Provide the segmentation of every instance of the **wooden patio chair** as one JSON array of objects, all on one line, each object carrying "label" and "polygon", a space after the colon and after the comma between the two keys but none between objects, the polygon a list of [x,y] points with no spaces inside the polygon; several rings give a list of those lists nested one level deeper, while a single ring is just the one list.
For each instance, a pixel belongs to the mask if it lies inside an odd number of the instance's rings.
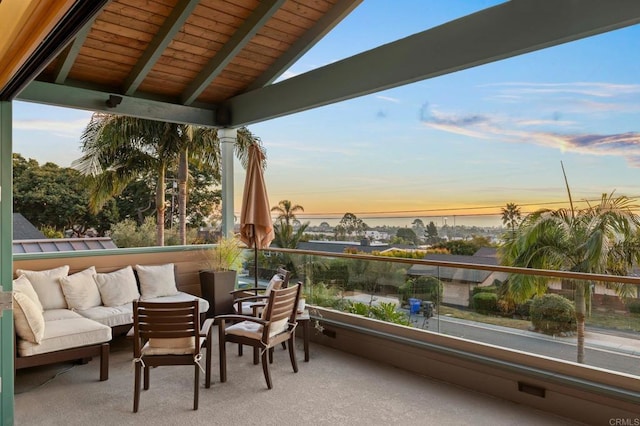
[{"label": "wooden patio chair", "polygon": [[138,412],[140,393],[140,375],[144,370],[144,389],[149,390],[150,379],[149,375],[151,367],[170,365],[194,365],[194,400],[193,409],[198,410],[199,388],[199,375],[202,346],[206,346],[206,353],[205,386],[209,389],[211,380],[211,341],[210,330],[213,319],[206,320],[201,329],[199,316],[198,301],[165,303],[133,301],[134,321],[134,359],[135,367],[134,400],[133,411]]},{"label": "wooden patio chair", "polygon": [[[297,309],[301,286],[297,284],[291,287],[271,291],[266,305],[260,317],[240,315],[224,315],[216,316],[216,322],[218,323],[220,375],[221,382],[226,382],[227,377],[226,364],[226,343],[231,342],[254,347],[254,364],[258,364],[258,355],[260,352],[264,376],[268,387],[272,390],[272,383],[268,364],[273,361],[271,349],[278,344],[288,341],[289,355],[294,372],[298,372],[294,346]],[[233,325],[227,326],[227,322],[233,322]]]},{"label": "wooden patio chair", "polygon": [[[245,288],[232,291],[231,293],[234,298],[233,306],[236,313],[242,315],[255,315],[259,313],[259,309],[264,306],[269,296],[270,290],[275,289],[284,288],[288,287],[289,281],[291,276],[291,272],[279,266],[276,273],[272,278],[266,288],[255,287],[249,288]],[[253,295],[247,296],[248,292],[254,292]]]}]

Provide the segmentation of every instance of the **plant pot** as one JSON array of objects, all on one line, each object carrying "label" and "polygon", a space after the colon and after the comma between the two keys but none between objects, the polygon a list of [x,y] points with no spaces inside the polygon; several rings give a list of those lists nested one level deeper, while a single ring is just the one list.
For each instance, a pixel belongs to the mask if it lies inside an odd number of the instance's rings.
[{"label": "plant pot", "polygon": [[233,306],[233,296],[231,293],[235,288],[237,271],[214,271],[206,270],[199,273],[202,297],[209,302],[210,307],[207,313],[207,318],[211,318],[217,315],[235,313]]}]

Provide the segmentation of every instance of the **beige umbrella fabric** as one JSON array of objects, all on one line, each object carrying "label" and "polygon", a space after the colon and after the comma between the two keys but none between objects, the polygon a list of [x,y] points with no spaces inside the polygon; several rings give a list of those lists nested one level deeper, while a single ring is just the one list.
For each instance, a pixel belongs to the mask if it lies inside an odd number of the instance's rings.
[{"label": "beige umbrella fabric", "polygon": [[255,287],[257,287],[258,280],[257,267],[257,256],[258,250],[269,246],[271,242],[275,237],[267,191],[264,179],[262,166],[264,159],[264,155],[257,145],[253,145],[249,147],[249,158],[244,188],[240,220],[240,238],[247,246],[255,248]]}]

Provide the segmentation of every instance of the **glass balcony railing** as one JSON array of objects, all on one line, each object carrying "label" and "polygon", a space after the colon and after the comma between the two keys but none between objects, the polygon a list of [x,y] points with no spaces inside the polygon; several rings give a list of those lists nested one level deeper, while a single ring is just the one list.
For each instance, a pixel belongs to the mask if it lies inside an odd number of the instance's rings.
[{"label": "glass balcony railing", "polygon": [[[327,308],[403,325],[429,333],[445,335],[517,351],[585,365],[640,377],[640,279],[635,278],[513,268],[493,265],[462,264],[366,255],[333,254],[274,249],[259,253],[259,279],[266,284],[276,265],[288,265],[294,272],[292,282],[302,282],[307,305]],[[249,275],[240,279],[253,282],[253,268],[248,268]],[[583,326],[575,317],[584,318]],[[540,297],[530,297],[534,290]]]}]

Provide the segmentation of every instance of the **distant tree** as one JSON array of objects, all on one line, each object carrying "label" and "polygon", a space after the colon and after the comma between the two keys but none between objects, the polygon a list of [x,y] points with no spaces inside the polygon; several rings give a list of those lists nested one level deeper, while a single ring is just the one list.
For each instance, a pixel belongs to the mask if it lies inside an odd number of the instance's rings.
[{"label": "distant tree", "polygon": [[129,183],[120,195],[114,198],[120,215],[120,220],[128,218],[135,220],[140,226],[146,217],[155,214],[154,182],[149,178],[142,178]]},{"label": "distant tree", "polygon": [[153,245],[155,240],[155,231],[156,227],[155,218],[152,216],[148,216],[141,225],[138,225],[134,219],[126,219],[113,225],[111,231],[111,237],[116,245],[120,248],[141,247],[147,247]]},{"label": "distant tree", "polygon": [[521,211],[519,207],[514,203],[507,203],[505,207],[501,209],[502,215],[502,223],[510,228],[512,236],[515,234],[515,229],[519,224],[521,220]]},{"label": "distant tree", "polygon": [[440,242],[433,247],[438,248],[442,248],[448,250],[451,254],[456,255],[466,255],[470,256],[474,254],[481,246],[478,242],[463,240],[451,240],[453,241]]},{"label": "distant tree", "polygon": [[368,227],[361,219],[357,218],[355,214],[349,213],[345,213],[338,226],[340,227],[340,232],[343,232],[344,235],[350,235],[363,236]]},{"label": "distant tree", "polygon": [[277,212],[278,214],[277,220],[282,221],[287,225],[291,225],[296,219],[296,212],[304,212],[304,208],[300,205],[294,204],[289,200],[281,200],[278,205],[270,209],[273,212]]},{"label": "distant tree", "polygon": [[89,197],[86,181],[80,173],[72,168],[60,167],[53,163],[48,162],[41,166],[33,159],[25,160],[21,155],[16,153],[13,157],[14,170],[13,189],[13,210],[20,213],[37,227],[61,232],[70,231],[74,237],[83,237],[87,229],[95,228],[101,236],[119,216],[114,202],[107,203],[101,211],[94,214],[88,209]]},{"label": "distant tree", "polygon": [[432,245],[436,244],[441,241],[441,239],[438,235],[438,231],[436,226],[433,221],[430,221],[426,228],[424,235],[425,235],[427,243]]},{"label": "distant tree", "polygon": [[416,234],[413,230],[414,229],[406,228],[399,228],[396,234],[396,236],[400,241],[398,242],[403,243],[407,243],[417,245],[418,243],[418,238]]},{"label": "distant tree", "polygon": [[425,227],[424,223],[421,219],[417,218],[412,222],[412,227],[416,229],[421,229]]}]

